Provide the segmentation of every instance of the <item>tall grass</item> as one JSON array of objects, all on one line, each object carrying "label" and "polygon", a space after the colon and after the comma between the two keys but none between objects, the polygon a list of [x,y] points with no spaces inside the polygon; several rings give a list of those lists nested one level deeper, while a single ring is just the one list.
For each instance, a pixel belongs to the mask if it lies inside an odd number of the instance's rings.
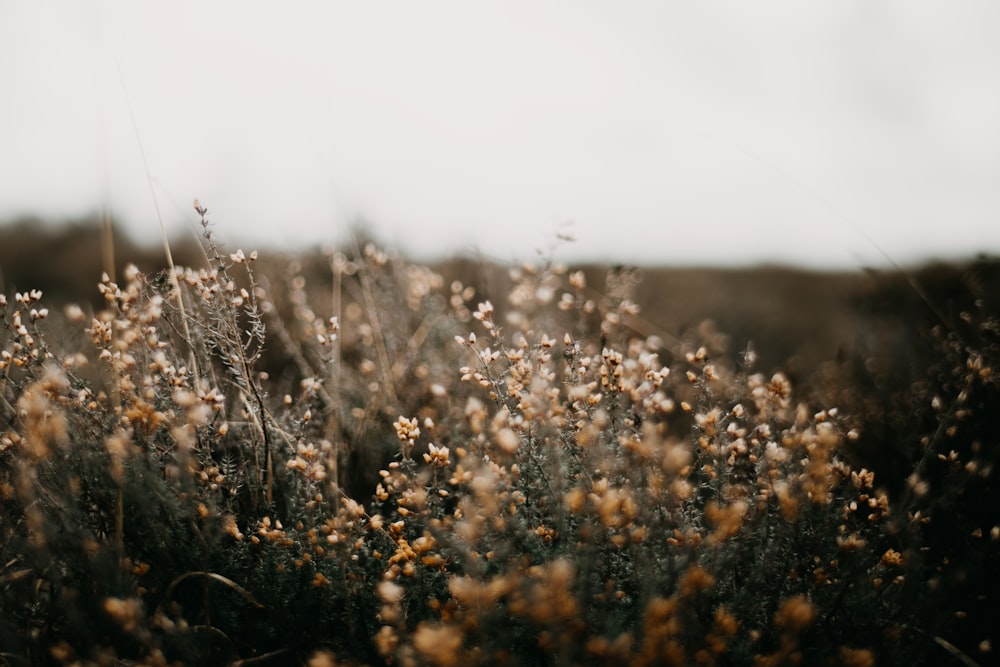
[{"label": "tall grass", "polygon": [[99,284],[104,310],[49,313],[36,290],[0,298],[0,659],[10,664],[461,664],[840,665],[982,663],[993,658],[989,625],[998,586],[984,575],[997,566],[1000,525],[985,501],[995,500],[998,321],[985,306],[926,334],[934,356],[917,393],[921,447],[897,494],[863,465],[863,420],[834,405],[808,405],[783,373],[757,368],[752,349],[732,361],[707,339],[656,336],[634,303],[635,274],[615,270],[602,288],[551,262],[511,269],[509,293],[488,296],[370,245],[330,256],[332,293],[322,294],[294,264],[283,275],[259,275],[256,253],[225,252],[215,243],[202,209],[206,263],[148,276],[133,267]]}]

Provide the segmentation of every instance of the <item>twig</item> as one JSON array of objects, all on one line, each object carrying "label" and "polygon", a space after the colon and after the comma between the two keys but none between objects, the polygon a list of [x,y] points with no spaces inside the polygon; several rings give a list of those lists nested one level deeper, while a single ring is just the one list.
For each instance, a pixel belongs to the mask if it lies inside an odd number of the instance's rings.
[{"label": "twig", "polygon": [[935,636],[932,640],[943,648],[960,662],[968,667],[980,667],[980,665],[973,660],[966,654],[949,642],[939,636]]}]

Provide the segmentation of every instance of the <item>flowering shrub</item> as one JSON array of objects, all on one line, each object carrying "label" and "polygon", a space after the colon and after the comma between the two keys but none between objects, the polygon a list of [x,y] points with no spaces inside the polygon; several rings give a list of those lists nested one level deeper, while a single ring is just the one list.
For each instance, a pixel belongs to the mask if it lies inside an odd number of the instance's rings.
[{"label": "flowering shrub", "polygon": [[[613,272],[602,295],[579,273],[552,264],[515,269],[501,308],[468,286],[375,249],[331,256],[332,287],[326,313],[296,266],[275,283],[257,275],[257,253],[221,253],[206,226],[206,265],[149,276],[130,268],[120,285],[105,276],[99,286],[107,307],[91,315],[76,306],[50,317],[37,290],[0,298],[0,656],[34,664],[223,664],[252,659],[311,664],[633,664],[664,665],[903,664],[990,655],[990,637],[955,625],[971,614],[988,619],[996,585],[968,608],[968,578],[996,564],[1000,529],[990,513],[964,514],[963,497],[990,498],[996,451],[996,321],[980,312],[972,337],[948,338],[936,401],[940,414],[902,493],[890,498],[883,483],[849,453],[863,426],[833,406],[807,406],[784,374],[757,370],[752,349],[732,363],[707,340],[665,340],[638,331],[631,275]],[[44,324],[59,319],[60,347],[50,346]],[[941,545],[951,526],[961,526],[963,546]],[[284,356],[287,367],[264,369],[268,355]],[[950,448],[964,432],[969,447]]]}]

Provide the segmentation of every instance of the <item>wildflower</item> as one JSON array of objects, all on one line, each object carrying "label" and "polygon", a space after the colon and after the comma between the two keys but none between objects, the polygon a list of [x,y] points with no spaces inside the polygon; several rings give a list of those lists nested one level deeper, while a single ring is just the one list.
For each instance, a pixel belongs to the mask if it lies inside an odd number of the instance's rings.
[{"label": "wildflower", "polygon": [[143,615],[142,602],[138,599],[123,599],[115,597],[109,597],[104,599],[103,610],[127,632],[131,632],[136,629]]},{"label": "wildflower", "polygon": [[233,515],[227,515],[223,517],[223,530],[224,532],[238,541],[243,541],[244,535],[239,529],[236,519]]},{"label": "wildflower", "polygon": [[874,484],[874,473],[863,468],[859,471],[852,471],[850,474],[852,482],[856,488],[862,488],[871,489]]},{"label": "wildflower", "polygon": [[889,567],[900,567],[903,563],[903,556],[899,551],[889,548],[882,556],[880,561],[882,565]]},{"label": "wildflower", "polygon": [[705,518],[715,527],[715,531],[708,537],[708,544],[720,544],[737,534],[743,526],[743,520],[747,513],[749,506],[745,500],[741,499],[728,505],[722,506],[715,502],[708,503],[705,507]]},{"label": "wildflower", "polygon": [[461,663],[460,650],[463,638],[458,629],[424,621],[418,625],[413,637],[413,646],[430,664],[442,667],[450,667]]},{"label": "wildflower", "polygon": [[689,597],[698,593],[711,589],[715,584],[715,578],[705,569],[697,565],[693,565],[688,568],[682,577],[678,585],[678,591],[681,597]]},{"label": "wildflower", "polygon": [[766,388],[771,397],[775,400],[778,405],[782,407],[786,407],[790,404],[791,390],[791,384],[784,374],[780,373],[776,373],[772,377]]},{"label": "wildflower", "polygon": [[839,651],[840,663],[846,667],[873,667],[876,663],[875,658],[871,650],[859,648],[840,647]]},{"label": "wildflower", "polygon": [[449,579],[448,586],[449,594],[460,604],[468,608],[474,608],[487,605],[493,603],[493,599],[487,596],[486,587],[481,585],[470,577],[471,576],[454,576]]},{"label": "wildflower", "polygon": [[808,628],[816,618],[816,610],[812,603],[803,595],[796,595],[783,600],[775,614],[774,619],[777,626],[791,633],[799,633]]},{"label": "wildflower", "polygon": [[495,437],[496,443],[502,451],[508,454],[514,454],[517,450],[520,444],[520,438],[511,428],[505,427],[498,431]]},{"label": "wildflower", "polygon": [[423,455],[423,458],[426,463],[439,467],[446,467],[450,464],[449,455],[449,451],[448,447],[436,446],[432,443],[428,445],[428,452]]},{"label": "wildflower", "polygon": [[487,415],[486,406],[476,397],[473,396],[469,398],[465,407],[465,416],[472,433],[477,435],[482,432]]},{"label": "wildflower", "polygon": [[926,496],[930,489],[929,483],[925,480],[921,478],[917,472],[912,472],[907,478],[907,483],[917,497],[921,497]]},{"label": "wildflower", "polygon": [[852,533],[846,536],[838,536],[837,541],[838,547],[843,551],[849,552],[861,549],[867,544],[866,540],[861,537],[856,533]]},{"label": "wildflower", "polygon": [[387,604],[398,604],[402,599],[404,592],[404,588],[392,581],[382,581],[377,586],[377,592],[380,599]]},{"label": "wildflower", "polygon": [[334,654],[324,650],[320,650],[313,653],[309,658],[307,663],[307,667],[336,667],[337,662]]},{"label": "wildflower", "polygon": [[564,501],[568,509],[575,514],[581,513],[585,506],[587,495],[585,491],[579,487],[575,487],[567,492],[564,497]]},{"label": "wildflower", "polygon": [[375,637],[375,641],[376,647],[380,655],[388,657],[395,651],[399,644],[400,640],[396,631],[390,625],[382,625]]},{"label": "wildflower", "polygon": [[415,440],[420,436],[420,429],[416,418],[408,419],[400,415],[394,424],[395,431],[399,440],[411,447],[415,444]]}]

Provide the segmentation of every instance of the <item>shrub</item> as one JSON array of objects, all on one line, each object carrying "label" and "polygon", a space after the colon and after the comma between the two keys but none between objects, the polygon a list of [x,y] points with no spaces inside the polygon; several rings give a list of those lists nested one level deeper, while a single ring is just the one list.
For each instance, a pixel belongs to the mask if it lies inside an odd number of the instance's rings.
[{"label": "shrub", "polygon": [[[991,513],[968,502],[995,498],[997,322],[986,312],[969,314],[967,331],[938,329],[942,352],[929,372],[935,392],[920,397],[939,411],[903,493],[891,498],[881,480],[844,453],[863,428],[835,407],[806,405],[783,374],[757,370],[751,347],[735,362],[715,353],[711,339],[672,341],[638,333],[633,273],[616,270],[600,295],[577,273],[547,262],[513,270],[502,313],[474,289],[372,247],[331,255],[331,302],[320,308],[299,266],[274,283],[256,271],[256,253],[221,253],[205,221],[205,265],[148,276],[131,267],[120,285],[105,277],[98,287],[107,307],[89,317],[76,307],[50,316],[36,290],[3,298],[0,397],[0,650],[6,661],[37,664],[237,662],[412,664],[721,664],[907,664],[989,651],[988,636],[966,618],[988,621],[996,584],[970,608],[974,577],[996,566],[1000,532]],[[62,335],[59,349],[48,345],[47,323]]]}]

